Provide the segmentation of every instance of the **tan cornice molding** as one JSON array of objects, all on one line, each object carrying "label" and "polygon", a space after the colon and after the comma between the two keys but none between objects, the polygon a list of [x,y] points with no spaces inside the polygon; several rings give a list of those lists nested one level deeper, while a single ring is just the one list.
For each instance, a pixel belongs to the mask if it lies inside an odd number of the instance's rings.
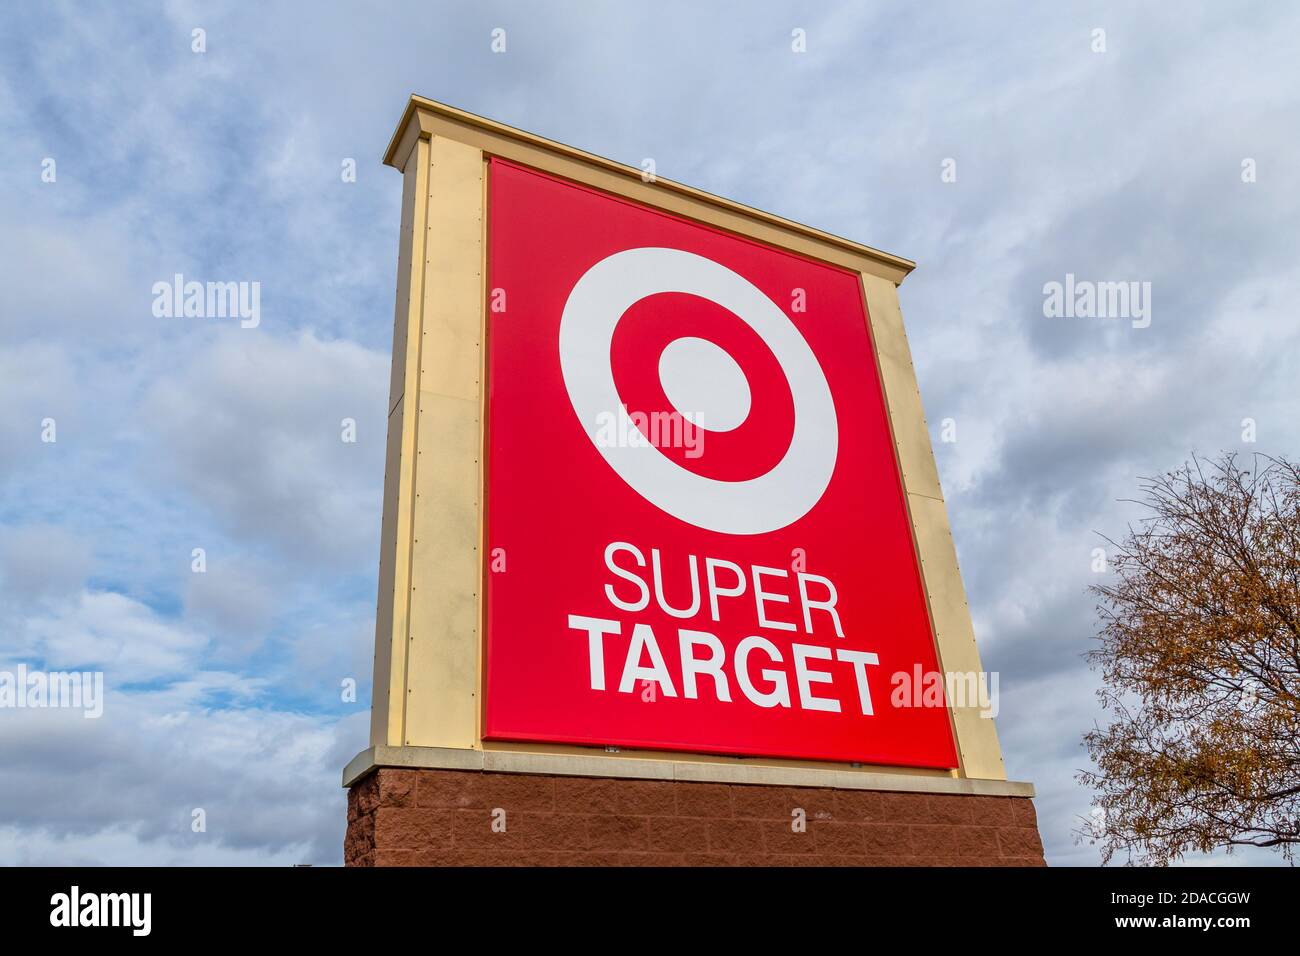
[{"label": "tan cornice molding", "polygon": [[342,786],[351,787],[379,768],[452,770],[731,784],[814,787],[877,791],[1033,798],[1034,789],[1031,783],[903,773],[872,767],[818,768],[780,765],[780,761],[752,759],[711,762],[672,759],[662,754],[581,756],[506,750],[469,750],[412,746],[373,746],[357,754],[342,772]]},{"label": "tan cornice molding", "polygon": [[[841,264],[845,253],[862,262],[855,264],[858,268],[878,274],[898,284],[916,267],[912,261],[689,186],[656,176],[652,185],[645,184],[642,170],[576,148],[424,97],[413,94],[383,156],[385,164],[402,170],[414,141],[452,132],[448,127],[474,131],[489,140],[482,143],[485,153],[496,153],[492,142],[513,144],[595,168],[645,187],[645,191],[664,191],[764,225],[840,253],[826,258]],[[504,158],[518,159],[513,155],[503,153]],[[634,197],[652,202],[646,195]]]}]

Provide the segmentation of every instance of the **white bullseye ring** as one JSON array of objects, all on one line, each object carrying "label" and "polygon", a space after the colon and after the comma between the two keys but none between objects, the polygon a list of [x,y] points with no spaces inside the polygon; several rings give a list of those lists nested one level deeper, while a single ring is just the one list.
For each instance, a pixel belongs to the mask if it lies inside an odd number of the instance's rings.
[{"label": "white bullseye ring", "polygon": [[[561,318],[559,340],[561,368],[569,398],[581,426],[605,460],[630,487],[663,511],[698,527],[729,534],[760,534],[783,528],[807,514],[825,492],[833,472],[838,450],[838,431],[833,399],[819,363],[804,338],[778,306],[742,276],[709,259],[677,249],[646,247],[617,252],[592,266],[571,290]],[[615,445],[599,440],[602,418],[619,415],[621,428],[633,428],[619,398],[610,361],[610,347],[615,327],[628,308],[645,297],[665,292],[682,292],[708,299],[743,319],[763,340],[781,365],[793,398],[794,426],[790,445],[781,461],[766,473],[744,481],[722,481],[702,476],[678,465],[650,444]],[[708,409],[677,406],[679,411],[708,415]],[[661,374],[668,398],[678,403]],[[749,395],[746,383],[744,414],[748,415]],[[703,428],[724,430],[705,419]]]}]

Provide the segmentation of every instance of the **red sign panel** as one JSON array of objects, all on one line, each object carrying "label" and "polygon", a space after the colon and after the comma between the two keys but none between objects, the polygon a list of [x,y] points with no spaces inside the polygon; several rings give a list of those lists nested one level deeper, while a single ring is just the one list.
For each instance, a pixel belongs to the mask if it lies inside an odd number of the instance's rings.
[{"label": "red sign panel", "polygon": [[489,191],[488,548],[485,737],[496,740],[540,741],[949,768],[957,765],[946,707],[917,705],[917,695],[896,688],[937,670],[936,656],[857,275],[495,159]]}]

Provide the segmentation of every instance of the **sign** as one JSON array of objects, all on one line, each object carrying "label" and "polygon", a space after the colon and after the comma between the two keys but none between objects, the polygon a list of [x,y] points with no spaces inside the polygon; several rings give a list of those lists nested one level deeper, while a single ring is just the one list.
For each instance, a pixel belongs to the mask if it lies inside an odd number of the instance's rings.
[{"label": "sign", "polygon": [[858,275],[496,158],[488,166],[485,738],[946,768],[958,765],[946,706],[893,706],[895,684],[940,670]]}]

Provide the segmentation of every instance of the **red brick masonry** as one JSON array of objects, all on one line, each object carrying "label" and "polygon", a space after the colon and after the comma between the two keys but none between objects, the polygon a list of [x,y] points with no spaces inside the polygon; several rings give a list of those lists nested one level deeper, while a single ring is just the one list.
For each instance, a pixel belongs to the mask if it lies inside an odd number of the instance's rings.
[{"label": "red brick masonry", "polygon": [[[916,865],[980,866],[1045,865],[1033,804],[1029,798],[925,794],[438,770],[378,769],[349,789],[345,863],[350,866],[633,865],[828,865],[833,866]],[[798,808],[804,810],[805,832],[794,831]]]}]

